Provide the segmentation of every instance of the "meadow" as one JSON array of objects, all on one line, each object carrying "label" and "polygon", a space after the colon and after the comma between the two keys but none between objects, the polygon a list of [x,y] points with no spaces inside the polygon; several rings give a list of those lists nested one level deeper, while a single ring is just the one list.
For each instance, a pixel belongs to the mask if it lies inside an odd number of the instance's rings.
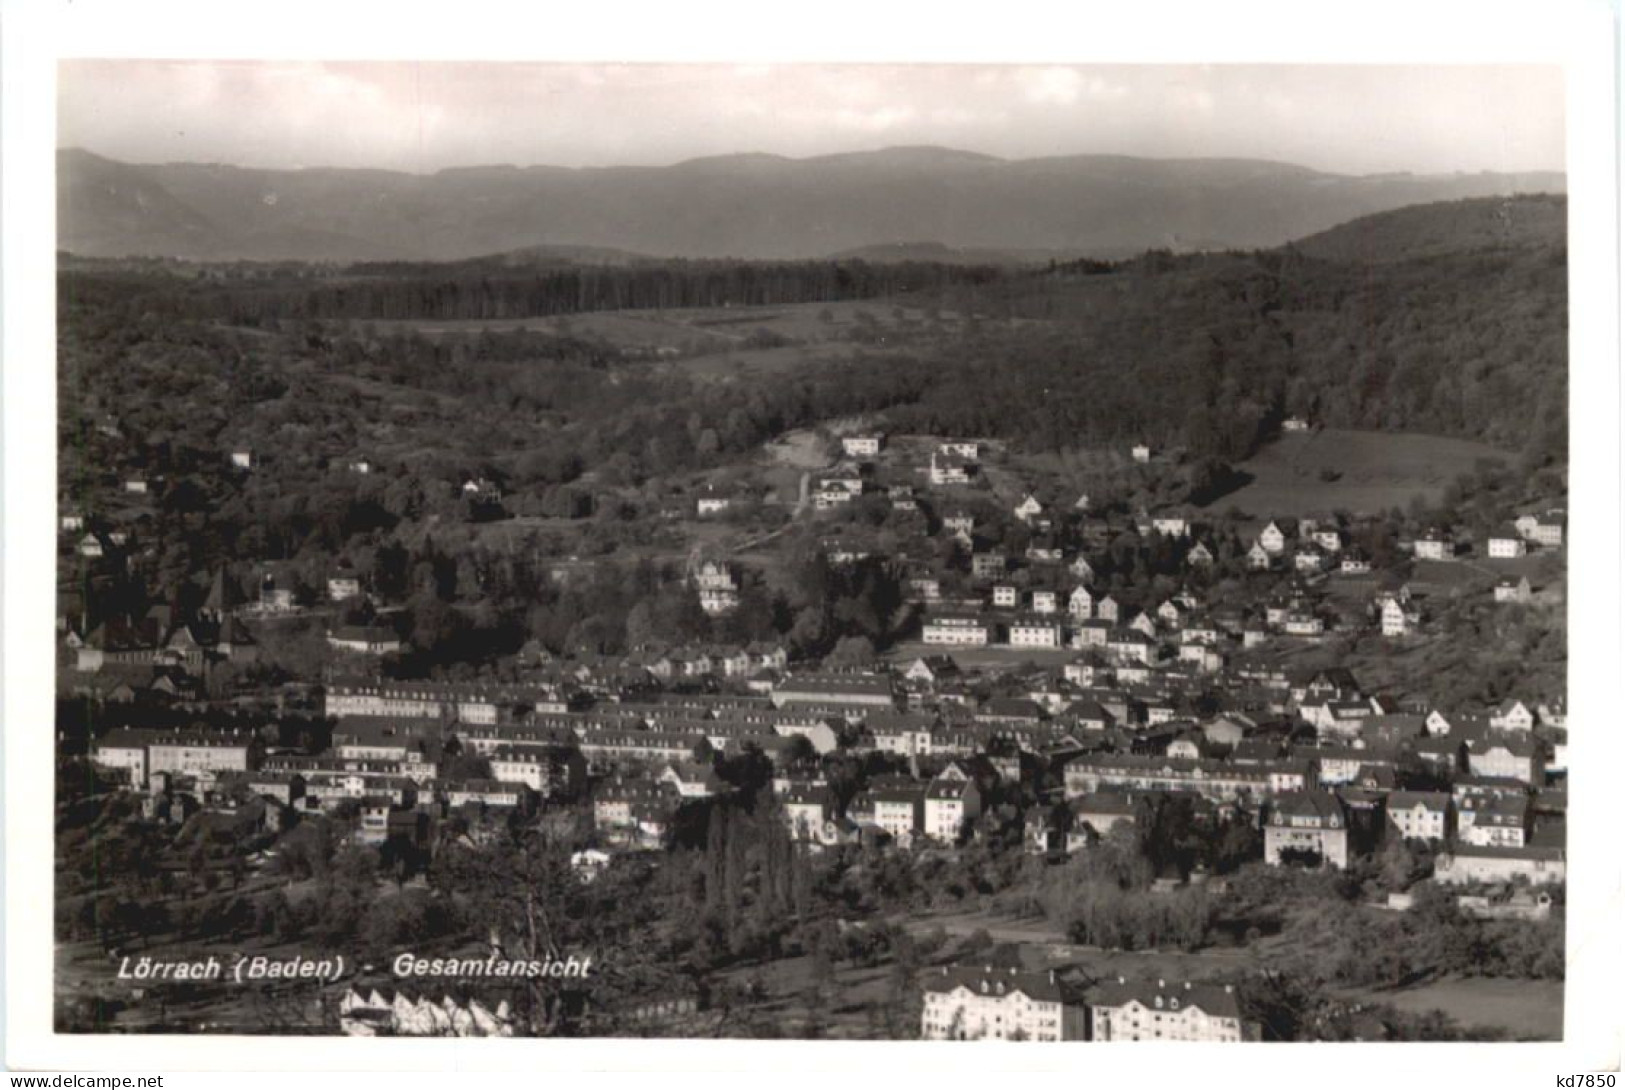
[{"label": "meadow", "polygon": [[1395,507],[1405,509],[1417,495],[1433,505],[1456,476],[1472,471],[1480,459],[1514,460],[1511,454],[1479,442],[1419,434],[1330,429],[1284,436],[1235,467],[1250,480],[1239,488],[1212,501],[1209,507],[1227,511],[1234,507],[1254,517],[1298,516],[1342,510],[1355,514],[1385,512]]}]

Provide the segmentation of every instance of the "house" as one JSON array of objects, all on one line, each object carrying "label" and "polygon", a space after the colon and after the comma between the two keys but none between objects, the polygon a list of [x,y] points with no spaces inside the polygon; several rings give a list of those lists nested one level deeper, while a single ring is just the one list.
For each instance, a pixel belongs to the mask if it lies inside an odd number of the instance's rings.
[{"label": "house", "polygon": [[1119,659],[1149,665],[1156,661],[1158,648],[1156,641],[1137,630],[1129,629],[1110,635],[1106,645],[1109,653]]},{"label": "house", "polygon": [[976,553],[972,558],[972,571],[974,576],[978,578],[993,578],[1004,574],[1007,569],[1007,560],[1003,552],[992,552]]},{"label": "house", "polygon": [[351,986],[339,1003],[339,1024],[342,1032],[348,1036],[495,1037],[510,1037],[514,1035],[513,1017],[506,999],[489,1008],[476,998],[461,1002],[448,995],[437,1001],[424,995],[410,996],[404,991],[386,995],[375,989],[365,991]]},{"label": "house", "polygon": [[883,436],[877,434],[873,435],[858,435],[846,436],[841,439],[843,451],[848,457],[874,457],[880,453],[883,442]]},{"label": "house", "polygon": [[1345,554],[1340,560],[1338,570],[1339,574],[1349,576],[1367,575],[1371,573],[1372,567],[1370,560],[1362,555],[1356,554]]},{"label": "house", "polygon": [[1105,595],[1095,603],[1095,618],[1114,624],[1119,620],[1120,607],[1116,600],[1109,595]]},{"label": "house", "polygon": [[1327,553],[1339,553],[1342,548],[1342,535],[1335,527],[1322,527],[1317,529],[1312,533],[1311,538],[1315,545]]},{"label": "house", "polygon": [[1315,548],[1303,548],[1295,551],[1294,556],[1294,567],[1296,571],[1311,573],[1320,571],[1325,564],[1325,556]]},{"label": "house", "polygon": [[1206,544],[1199,541],[1189,550],[1186,556],[1186,563],[1193,566],[1207,566],[1213,564],[1215,557]]},{"label": "house", "polygon": [[1486,551],[1490,559],[1512,559],[1524,556],[1527,552],[1527,544],[1525,539],[1516,527],[1508,527],[1491,534],[1488,539]]},{"label": "house", "polygon": [[1035,648],[1059,648],[1062,642],[1060,624],[1050,621],[1034,617],[1012,621],[1009,626],[1009,642],[1012,647]]},{"label": "house", "polygon": [[1442,842],[1450,834],[1451,796],[1444,792],[1393,791],[1387,797],[1386,818],[1403,839]]},{"label": "house", "polygon": [[1491,794],[1487,795],[1469,795],[1460,800],[1458,824],[1458,843],[1478,847],[1522,847],[1526,845],[1532,825],[1529,798],[1525,795]]},{"label": "house", "polygon": [[98,765],[122,772],[129,783],[136,787],[150,786],[157,780],[177,775],[191,776],[210,782],[225,773],[246,773],[257,767],[263,748],[252,731],[221,731],[189,728],[176,730],[117,729],[109,732],[92,746],[92,758]]},{"label": "house", "polygon": [[1435,528],[1430,528],[1426,533],[1413,542],[1413,553],[1417,559],[1440,561],[1453,559],[1455,554],[1455,542],[1447,533]]},{"label": "house", "polygon": [[1563,848],[1539,846],[1511,847],[1484,847],[1458,844],[1449,853],[1441,853],[1435,860],[1434,880],[1443,885],[1462,885],[1486,883],[1508,883],[1520,878],[1534,886],[1562,884],[1566,876],[1565,852]]},{"label": "house", "polygon": [[954,659],[947,655],[938,654],[918,657],[911,662],[903,672],[903,677],[908,680],[931,684],[959,676],[961,671]]},{"label": "house", "polygon": [[936,451],[942,455],[959,457],[971,461],[977,461],[981,454],[981,447],[978,441],[971,440],[948,440],[938,444]]},{"label": "house", "polygon": [[1040,1042],[1081,1041],[1087,1038],[1088,1013],[1080,993],[1061,981],[1054,971],[1030,972],[1014,968],[945,966],[922,974],[921,1038],[931,1040],[995,1040]]},{"label": "house", "polygon": [[1144,464],[1150,462],[1152,455],[1152,451],[1150,447],[1143,443],[1133,445],[1130,452],[1132,460],[1137,463]]},{"label": "house", "polygon": [[330,601],[340,602],[358,598],[361,594],[361,584],[358,574],[347,565],[341,565],[327,579],[327,595]]},{"label": "house", "polygon": [[1267,571],[1273,566],[1273,556],[1267,548],[1260,542],[1255,542],[1247,552],[1247,563],[1250,570],[1261,571]]},{"label": "house", "polygon": [[969,822],[980,816],[982,809],[982,795],[977,783],[958,764],[951,764],[930,783],[925,793],[924,812],[924,832],[927,837],[949,843],[957,842]]},{"label": "house", "polygon": [[909,578],[907,584],[910,596],[914,600],[926,602],[934,602],[942,598],[942,589],[940,580],[934,576],[926,575],[914,575]]},{"label": "house", "polygon": [[566,745],[526,745],[502,744],[487,752],[492,777],[501,782],[523,784],[543,798],[573,797],[586,784],[586,765],[578,747]]},{"label": "house", "polygon": [[953,614],[936,614],[926,618],[922,624],[921,639],[926,644],[936,646],[986,646],[991,642],[988,624],[980,618],[973,615]]},{"label": "house", "polygon": [[1256,543],[1272,556],[1279,555],[1284,551],[1286,544],[1286,534],[1282,528],[1277,522],[1272,520],[1260,533]]},{"label": "house", "polygon": [[732,790],[731,785],[721,778],[711,764],[692,760],[678,760],[667,764],[655,778],[656,784],[669,784],[676,789],[679,799],[709,798],[726,794]]},{"label": "house", "polygon": [[1136,820],[1136,797],[1128,792],[1102,790],[1086,792],[1069,800],[1068,806],[1073,818],[1067,840],[1068,851],[1072,852],[1087,847],[1091,836],[1102,839],[1108,836],[1114,828],[1120,825],[1133,825]]},{"label": "house", "polygon": [[929,477],[931,484],[938,486],[969,484],[977,469],[976,462],[959,456],[932,452],[929,467]]},{"label": "house", "polygon": [[1310,424],[1306,418],[1299,416],[1291,416],[1282,421],[1282,431],[1289,433],[1303,433],[1310,430]]},{"label": "house", "polygon": [[1068,612],[1075,620],[1090,620],[1093,616],[1094,602],[1088,590],[1082,586],[1077,586],[1068,598]]},{"label": "house", "polygon": [[1154,532],[1162,537],[1183,538],[1189,536],[1190,527],[1188,522],[1185,518],[1176,516],[1156,516],[1151,519],[1151,526]]},{"label": "house", "polygon": [[706,517],[723,513],[730,507],[731,501],[730,497],[711,494],[698,497],[696,504],[696,512],[699,517]]},{"label": "house", "polygon": [[402,648],[400,637],[390,628],[379,626],[342,626],[327,633],[327,644],[338,650],[370,655],[382,655],[398,653]]},{"label": "house", "polygon": [[1097,618],[1079,622],[1075,627],[1071,646],[1081,649],[1093,647],[1104,648],[1108,647],[1112,637],[1114,627],[1113,622],[1103,619]]},{"label": "house", "polygon": [[1524,702],[1514,699],[1509,699],[1502,702],[1489,716],[1488,725],[1491,730],[1529,732],[1535,725],[1535,715]]},{"label": "house", "polygon": [[1020,503],[1016,505],[1013,512],[1016,518],[1025,523],[1029,523],[1042,514],[1044,509],[1042,503],[1031,494],[1027,494]]},{"label": "house", "polygon": [[1515,583],[1510,580],[1502,579],[1496,585],[1493,592],[1493,598],[1496,603],[1527,604],[1532,600],[1532,589],[1527,577],[1522,577]]},{"label": "house", "polygon": [[848,807],[848,816],[855,824],[876,828],[901,844],[911,843],[914,837],[923,832],[927,784],[904,777],[890,776],[875,779],[851,801]]},{"label": "house", "polygon": [[1286,635],[1302,637],[1317,637],[1325,633],[1325,623],[1321,618],[1311,613],[1299,611],[1291,611],[1285,615],[1281,624],[1282,630]]},{"label": "house", "polygon": [[1546,745],[1541,739],[1530,736],[1527,732],[1509,731],[1496,731],[1481,737],[1467,738],[1465,744],[1468,769],[1473,775],[1512,779],[1536,786],[1543,786],[1545,778]]},{"label": "house", "polygon": [[833,794],[828,786],[822,783],[800,783],[789,786],[780,799],[792,839],[799,842],[829,844],[839,838],[834,820],[835,802]]},{"label": "house", "polygon": [[1094,571],[1085,556],[1079,555],[1069,564],[1069,569],[1073,575],[1085,585],[1094,579]]},{"label": "house", "polygon": [[1015,608],[1019,601],[1019,591],[1015,586],[1002,584],[994,586],[992,594],[993,606],[1003,608]]},{"label": "house", "polygon": [[1093,1041],[1179,1041],[1233,1043],[1259,1039],[1259,1030],[1243,1020],[1239,1002],[1231,985],[1177,984],[1164,980],[1131,982],[1122,977],[1098,986],[1088,995]]},{"label": "house", "polygon": [[261,581],[258,607],[261,612],[278,614],[292,612],[295,608],[294,593],[291,583],[286,577],[280,578],[273,572],[267,572]]},{"label": "house", "polygon": [[1416,613],[1406,608],[1397,597],[1389,596],[1380,601],[1380,627],[1382,635],[1386,637],[1403,637],[1413,631],[1418,621]]},{"label": "house", "polygon": [[1525,541],[1554,548],[1562,545],[1567,518],[1557,512],[1549,512],[1543,516],[1531,514],[1521,515],[1514,523],[1514,527]]},{"label": "house", "polygon": [[1034,612],[1043,615],[1048,615],[1056,613],[1058,609],[1058,597],[1056,592],[1048,590],[1037,590],[1032,593],[1031,605]]},{"label": "house", "polygon": [[1340,869],[1346,867],[1349,857],[1347,824],[1341,802],[1330,792],[1311,790],[1284,794],[1273,800],[1265,830],[1265,863],[1281,866],[1285,852],[1304,853],[1326,864]]}]

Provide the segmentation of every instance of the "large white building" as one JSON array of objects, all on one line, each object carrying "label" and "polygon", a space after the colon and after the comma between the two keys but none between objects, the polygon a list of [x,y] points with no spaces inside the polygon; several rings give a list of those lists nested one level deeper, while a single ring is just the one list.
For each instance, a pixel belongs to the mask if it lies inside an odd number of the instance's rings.
[{"label": "large white building", "polygon": [[1342,806],[1336,796],[1324,791],[1302,791],[1281,795],[1273,801],[1269,821],[1265,828],[1265,862],[1272,865],[1280,865],[1286,851],[1314,853],[1327,865],[1343,869],[1348,863],[1348,830]]},{"label": "large white building", "polygon": [[989,627],[985,621],[976,616],[938,615],[926,620],[922,626],[922,640],[925,644],[941,646],[986,646],[990,641]]},{"label": "large white building", "polygon": [[1177,984],[1163,980],[1132,983],[1119,976],[1115,982],[1103,985],[1090,994],[1091,1038],[1096,1041],[1148,1041],[1239,1042],[1257,1038],[1251,1027],[1244,1022],[1236,995],[1230,985]]},{"label": "large white building", "polygon": [[1062,646],[1062,631],[1060,625],[1054,622],[1035,618],[1026,618],[1009,623],[1009,642],[1012,647],[1045,648],[1052,649]]},{"label": "large white building", "polygon": [[146,786],[156,776],[166,774],[190,775],[206,781],[215,779],[222,772],[248,772],[254,767],[262,748],[253,731],[213,731],[190,729],[167,731],[131,729],[122,729],[110,732],[94,745],[93,758],[97,764],[124,772],[132,786]]},{"label": "large white building", "polygon": [[1011,968],[946,966],[924,975],[921,1037],[929,1040],[1081,1041],[1087,1038],[1088,1014],[1079,996],[1051,972],[1030,972]]}]

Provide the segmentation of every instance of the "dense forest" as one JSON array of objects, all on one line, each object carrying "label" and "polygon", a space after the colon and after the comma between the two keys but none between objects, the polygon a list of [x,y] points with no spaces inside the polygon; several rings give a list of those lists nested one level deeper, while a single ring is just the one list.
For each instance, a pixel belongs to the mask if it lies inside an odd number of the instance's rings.
[{"label": "dense forest", "polygon": [[[304,320],[513,319],[616,309],[766,305],[903,297],[933,313],[964,316],[954,336],[913,343],[884,362],[885,376],[858,377],[880,363],[807,371],[778,389],[747,393],[757,426],[741,427],[739,400],[706,388],[697,407],[721,457],[815,416],[886,409],[892,429],[1012,438],[1032,449],[1052,450],[1138,439],[1188,448],[1196,457],[1245,458],[1290,414],[1335,426],[1424,432],[1480,440],[1548,462],[1566,453],[1566,250],[1555,218],[1501,246],[1480,246],[1476,219],[1449,204],[1434,211],[1441,224],[1421,257],[1383,241],[1391,234],[1384,217],[1373,217],[1365,235],[1374,260],[1327,260],[1295,250],[1191,255],[1153,253],[1114,266],[1093,262],[1014,271],[936,264],[670,262],[624,267],[555,267],[518,272],[490,263],[361,266],[315,279],[271,268],[256,276],[205,273],[192,277],[73,271],[60,280],[63,304],[125,327],[156,318],[280,325]],[[529,367],[529,361],[591,356],[592,346],[491,338],[451,345],[347,336],[315,346],[341,367],[361,366],[381,379],[552,409],[563,398],[602,400],[603,383],[581,385],[574,370]],[[632,434],[660,434],[632,405],[679,405],[684,391],[633,386],[603,407]],[[1474,245],[1445,250],[1437,235],[1455,229]],[[591,436],[577,436],[583,458],[596,456]],[[660,464],[685,455],[663,443]],[[1418,209],[1389,214],[1415,225]],[[1523,198],[1544,208],[1557,198]],[[855,381],[865,393],[845,396]]]},{"label": "dense forest", "polygon": [[[361,263],[317,279],[285,266],[238,265],[155,279],[120,278],[122,288],[142,310],[178,317],[221,320],[233,324],[255,324],[263,320],[508,320],[607,310],[777,305],[880,298],[962,285],[988,284],[1000,274],[996,268],[931,262],[876,263],[854,260],[786,262],[648,261],[626,266],[586,265],[550,262],[519,270],[503,259],[446,263]],[[64,281],[64,290],[80,293],[88,286],[75,276]]]}]

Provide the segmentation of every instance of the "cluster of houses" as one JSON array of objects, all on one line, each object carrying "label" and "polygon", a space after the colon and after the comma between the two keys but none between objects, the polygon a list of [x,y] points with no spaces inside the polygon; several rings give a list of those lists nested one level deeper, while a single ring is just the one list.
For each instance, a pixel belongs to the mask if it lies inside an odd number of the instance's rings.
[{"label": "cluster of houses", "polygon": [[1245,1019],[1233,985],[1116,978],[1087,985],[1051,970],[1037,971],[1008,967],[960,965],[927,972],[922,983],[921,1037],[934,1040],[1071,1041],[1165,1041],[1236,1043],[1261,1039],[1260,1025]]},{"label": "cluster of houses", "polygon": [[[980,697],[948,656],[932,656],[887,671],[782,674],[767,692],[683,693],[651,685],[614,693],[564,670],[555,682],[499,685],[386,681],[328,685],[325,711],[334,723],[331,747],[317,754],[271,749],[252,731],[119,729],[94,741],[93,759],[148,794],[192,793],[204,806],[246,796],[275,803],[291,814],[355,808],[359,841],[377,844],[398,836],[420,843],[450,813],[524,817],[551,806],[588,805],[604,850],[637,850],[664,845],[682,806],[704,805],[737,790],[720,772],[728,758],[757,753],[772,766],[772,788],[793,839],[814,851],[849,842],[954,846],[983,833],[983,818],[998,804],[1036,798],[1022,816],[1029,851],[1051,855],[1084,851],[1161,797],[1189,797],[1205,822],[1249,822],[1262,833],[1264,863],[1340,867],[1393,835],[1438,848],[1438,883],[1555,885],[1564,879],[1566,718],[1561,705],[1511,701],[1475,714],[1404,706],[1363,692],[1346,670],[1324,670],[1296,679],[1263,667],[1218,684],[1199,673],[1126,682],[1117,670],[1079,663],[1022,677],[1022,690]],[[888,769],[853,785],[832,780],[826,756],[881,754]],[[449,765],[448,755],[484,763]]]}]

